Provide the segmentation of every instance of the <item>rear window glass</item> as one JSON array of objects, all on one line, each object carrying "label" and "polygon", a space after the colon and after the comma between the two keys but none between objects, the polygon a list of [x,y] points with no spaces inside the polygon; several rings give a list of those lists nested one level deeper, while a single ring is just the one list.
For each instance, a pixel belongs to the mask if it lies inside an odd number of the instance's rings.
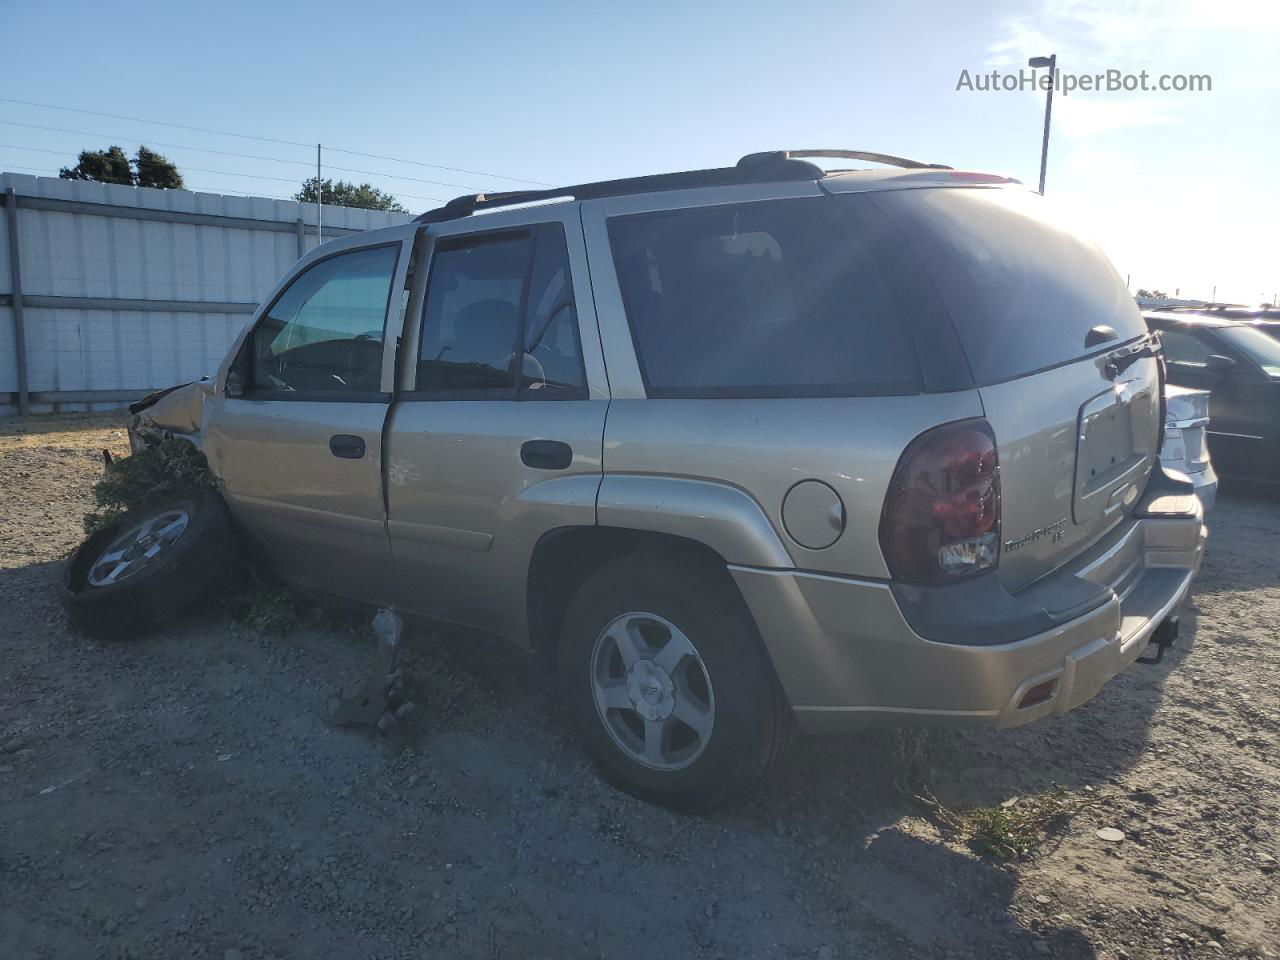
[{"label": "rear window glass", "polygon": [[883,395],[919,392],[920,377],[910,334],[872,235],[858,229],[853,210],[826,197],[728,205],[610,218],[609,231],[617,271],[648,393],[655,397],[735,397]]},{"label": "rear window glass", "polygon": [[1097,352],[1099,347],[1085,348],[1086,335],[1095,324],[1113,327],[1120,338],[1105,345],[1109,348],[1147,333],[1145,325],[1131,295],[1111,264],[1096,246],[1079,236],[1041,196],[1022,190],[949,189],[887,191],[874,194],[874,202],[898,225],[944,302],[976,381],[981,385],[1005,381]]}]

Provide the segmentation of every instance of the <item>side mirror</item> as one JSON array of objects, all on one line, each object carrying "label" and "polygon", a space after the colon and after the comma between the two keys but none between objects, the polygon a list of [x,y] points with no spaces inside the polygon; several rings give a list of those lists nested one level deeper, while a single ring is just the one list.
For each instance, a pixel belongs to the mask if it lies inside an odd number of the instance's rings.
[{"label": "side mirror", "polygon": [[1212,354],[1206,358],[1206,370],[1221,376],[1227,374],[1236,367],[1236,361],[1232,358],[1224,355]]}]

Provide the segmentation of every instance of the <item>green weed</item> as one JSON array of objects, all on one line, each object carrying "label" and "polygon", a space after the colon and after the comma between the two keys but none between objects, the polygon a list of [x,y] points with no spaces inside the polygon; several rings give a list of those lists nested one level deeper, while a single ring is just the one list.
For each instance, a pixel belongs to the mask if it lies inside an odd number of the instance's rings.
[{"label": "green weed", "polygon": [[1036,796],[1016,798],[998,806],[980,807],[962,812],[950,811],[931,795],[917,796],[918,800],[932,811],[938,820],[966,842],[975,853],[1005,862],[1012,862],[1027,859],[1037,851],[1047,838],[1063,829],[1072,817],[1081,810],[1106,799],[1105,795],[1071,796],[1063,787],[1056,787],[1047,793]]},{"label": "green weed", "polygon": [[92,493],[95,509],[85,514],[83,524],[86,534],[92,534],[128,512],[155,498],[182,493],[196,488],[214,485],[214,479],[204,454],[192,444],[182,439],[170,438],[127,457],[116,460],[107,466],[102,476],[93,486]]}]

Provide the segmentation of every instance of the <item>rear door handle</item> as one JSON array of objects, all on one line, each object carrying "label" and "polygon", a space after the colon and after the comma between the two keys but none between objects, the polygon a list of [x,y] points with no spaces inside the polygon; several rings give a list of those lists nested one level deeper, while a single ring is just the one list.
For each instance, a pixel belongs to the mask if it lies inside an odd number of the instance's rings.
[{"label": "rear door handle", "polygon": [[566,443],[552,440],[531,440],[523,443],[520,452],[522,464],[532,468],[554,470],[565,469],[570,466],[573,456],[572,448]]},{"label": "rear door handle", "polygon": [[329,447],[332,454],[337,457],[347,459],[360,459],[364,456],[366,448],[364,440],[359,436],[339,434],[331,437],[329,443]]}]

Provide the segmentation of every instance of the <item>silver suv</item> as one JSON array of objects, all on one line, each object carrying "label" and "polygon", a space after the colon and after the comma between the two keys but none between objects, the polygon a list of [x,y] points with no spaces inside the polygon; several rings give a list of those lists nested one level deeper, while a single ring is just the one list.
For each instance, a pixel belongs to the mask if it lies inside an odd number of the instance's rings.
[{"label": "silver suv", "polygon": [[[1156,639],[1167,644],[1201,557],[1206,532],[1192,485],[1159,466],[1162,402],[1159,350],[1112,265],[1029,191],[1006,178],[850,150],[753,154],[731,167],[512,194],[462,197],[405,225],[333,240],[303,258],[269,296],[233,347],[189,423],[238,526],[283,576],[303,586],[503,635],[558,672],[568,709],[599,768],[628,792],[677,807],[706,809],[742,796],[777,760],[793,726],[829,733],[878,723],[1008,727],[1080,706]],[[804,156],[849,157],[890,168],[824,172]]]}]

